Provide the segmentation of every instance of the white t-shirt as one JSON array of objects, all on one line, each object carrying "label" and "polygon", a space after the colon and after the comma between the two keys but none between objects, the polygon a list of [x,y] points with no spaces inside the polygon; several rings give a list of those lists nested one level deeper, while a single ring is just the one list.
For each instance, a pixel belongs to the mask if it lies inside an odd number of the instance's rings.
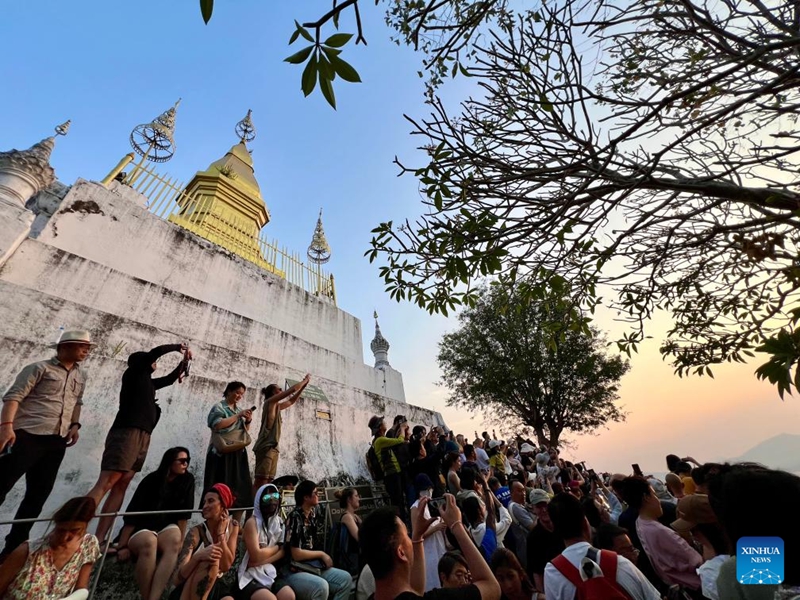
[{"label": "white t-shirt", "polygon": [[720,568],[725,561],[730,558],[730,555],[718,555],[702,564],[697,570],[701,580],[701,588],[703,596],[712,600],[720,600],[717,585],[717,579],[719,575]]},{"label": "white t-shirt", "polygon": [[[447,552],[445,532],[441,531],[424,538],[423,543],[425,557],[426,579],[426,592],[438,587],[440,583],[438,575],[438,563],[442,556]],[[424,513],[426,519],[432,518],[426,505]],[[437,518],[431,525],[432,527],[441,523],[441,519]],[[410,507],[413,509],[418,507],[419,503],[419,499]]]},{"label": "white t-shirt", "polygon": [[[616,582],[630,595],[633,600],[661,600],[661,595],[638,569],[628,559],[618,555],[617,573]],[[576,593],[576,587],[550,562],[545,566],[544,577],[545,597],[549,600],[574,600]],[[581,542],[566,548],[562,553],[580,572],[582,560],[591,546],[588,542]]]}]

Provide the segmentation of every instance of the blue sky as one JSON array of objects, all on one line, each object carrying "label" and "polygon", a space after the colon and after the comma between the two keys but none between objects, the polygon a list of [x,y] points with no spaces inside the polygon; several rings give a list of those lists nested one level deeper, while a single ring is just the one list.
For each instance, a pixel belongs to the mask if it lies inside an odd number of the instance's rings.
[{"label": "blue sky", "polygon": [[[404,375],[408,402],[442,410],[452,427],[469,434],[481,425],[444,406],[445,391],[437,387],[436,345],[443,332],[453,328],[455,322],[388,299],[377,273],[364,257],[373,227],[384,220],[413,216],[420,211],[420,197],[413,177],[398,178],[394,157],[413,159],[419,139],[412,139],[402,113],[424,116],[418,55],[391,42],[381,7],[363,1],[362,15],[369,47],[346,47],[342,56],[359,70],[363,84],[336,83],[338,111],[331,110],[318,92],[305,100],[300,90],[301,68],[282,62],[301,45],[286,46],[295,20],[314,20],[329,8],[330,1],[218,0],[211,24],[203,25],[197,1],[117,3],[95,1],[32,0],[4,4],[0,38],[12,52],[0,68],[0,148],[26,147],[50,134],[55,125],[72,118],[70,136],[60,139],[52,160],[60,180],[71,184],[76,178],[101,179],[129,149],[128,136],[133,126],[150,121],[182,97],[176,124],[176,157],[157,169],[185,180],[223,155],[237,140],[232,130],[249,108],[259,133],[252,145],[256,174],[272,217],[265,233],[303,254],[311,238],[319,209],[323,207],[325,229],[334,254],[328,268],[335,274],[340,307],[362,319],[368,363],[373,309],[380,313],[383,332],[392,345],[390,360]],[[716,380],[676,380],[657,354],[657,339],[633,360],[633,371],[623,382],[622,395],[630,420],[597,436],[578,439],[579,448],[618,470],[633,461],[657,471],[657,458],[672,450],[712,458],[736,456],[772,434],[798,431],[800,411],[792,398],[782,404],[769,386],[754,381],[752,365],[718,369]],[[708,439],[708,425],[721,417],[728,419],[726,440]],[[451,101],[468,93],[471,82],[460,77],[445,90]],[[351,15],[342,18],[342,31],[354,31]],[[615,328],[608,315],[598,324]]]}]

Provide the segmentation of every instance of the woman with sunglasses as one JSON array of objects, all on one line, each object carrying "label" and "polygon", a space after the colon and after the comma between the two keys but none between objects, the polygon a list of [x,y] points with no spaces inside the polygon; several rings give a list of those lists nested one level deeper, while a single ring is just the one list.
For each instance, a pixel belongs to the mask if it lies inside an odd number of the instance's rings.
[{"label": "woman with sunglasses", "polygon": [[253,514],[245,523],[243,534],[246,551],[239,568],[238,577],[239,593],[236,600],[295,600],[294,590],[285,585],[279,589],[275,585],[277,574],[276,566],[284,557],[283,543],[285,536],[285,525],[279,514],[281,497],[278,488],[272,484],[261,485],[256,494]]},{"label": "woman with sunglasses", "polygon": [[[126,561],[132,558],[136,561],[135,576],[143,600],[158,600],[164,591],[175,568],[181,544],[194,501],[195,485],[194,476],[188,472],[190,461],[189,449],[182,447],[173,447],[166,451],[157,470],[144,477],[127,507],[126,512],[159,511],[153,514],[139,515],[126,515],[117,548],[118,561]],[[187,511],[179,513],[167,511]]]}]

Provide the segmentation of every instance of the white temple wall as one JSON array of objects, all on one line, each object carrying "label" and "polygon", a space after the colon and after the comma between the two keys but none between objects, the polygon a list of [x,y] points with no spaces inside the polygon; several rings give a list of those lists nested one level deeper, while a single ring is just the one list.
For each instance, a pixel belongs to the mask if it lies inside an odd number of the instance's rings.
[{"label": "white temple wall", "polygon": [[[71,496],[85,494],[97,478],[105,437],[117,411],[120,381],[129,352],[188,339],[196,356],[190,378],[158,393],[163,416],[154,433],[144,473],[155,468],[165,448],[183,444],[191,450],[199,497],[209,433],[205,420],[210,406],[219,399],[227,381],[242,380],[249,388],[243,406],[258,405],[255,424],[259,424],[262,410],[258,389],[269,383],[301,378],[307,371],[330,400],[323,405],[306,398],[285,412],[279,475],[291,473],[314,479],[340,476],[367,477],[364,456],[369,438],[366,422],[373,414],[405,414],[412,424],[442,424],[440,414],[406,404],[400,372],[377,370],[363,363],[360,320],[214,245],[152,215],[141,206],[94,183],[79,181],[68,193],[58,211],[35,238],[26,239],[0,270],[0,391],[5,391],[22,365],[53,355],[47,345],[55,340],[59,326],[89,329],[98,344],[85,364],[88,377],[79,443],[67,452],[56,487],[43,512],[46,516]],[[12,518],[25,487],[21,480],[0,508],[0,520]],[[179,362],[178,353],[163,357],[157,374],[165,374]],[[317,410],[331,414],[331,421],[318,417]]]}]

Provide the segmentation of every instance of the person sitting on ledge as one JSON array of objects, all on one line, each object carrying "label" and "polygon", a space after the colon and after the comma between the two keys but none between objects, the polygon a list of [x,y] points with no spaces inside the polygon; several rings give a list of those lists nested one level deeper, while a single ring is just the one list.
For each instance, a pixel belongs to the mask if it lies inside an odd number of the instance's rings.
[{"label": "person sitting on ledge", "polygon": [[77,497],[66,502],[53,516],[54,530],[46,537],[33,541],[24,542],[13,551],[0,567],[0,597],[4,600],[63,599],[75,600],[88,598],[88,589],[90,576],[94,563],[101,555],[98,541],[95,536],[87,533],[88,523],[95,517],[96,503],[91,497]]},{"label": "person sitting on ledge", "polygon": [[[132,557],[136,559],[135,576],[143,600],[159,600],[167,586],[175,567],[188,520],[194,503],[195,479],[188,469],[191,460],[189,450],[183,447],[173,447],[165,452],[156,471],[145,476],[139,484],[126,510],[127,513],[152,512],[145,515],[125,515],[117,549],[118,561],[127,561]],[[184,509],[185,513],[170,512]]]},{"label": "person sitting on ledge", "polygon": [[203,522],[195,526],[187,533],[178,559],[173,581],[176,587],[169,596],[169,600],[232,600],[232,596],[227,595],[219,581],[220,577],[230,569],[234,561],[239,531],[239,522],[229,516],[229,510],[234,504],[233,494],[226,484],[216,483],[203,496],[202,510]]}]

